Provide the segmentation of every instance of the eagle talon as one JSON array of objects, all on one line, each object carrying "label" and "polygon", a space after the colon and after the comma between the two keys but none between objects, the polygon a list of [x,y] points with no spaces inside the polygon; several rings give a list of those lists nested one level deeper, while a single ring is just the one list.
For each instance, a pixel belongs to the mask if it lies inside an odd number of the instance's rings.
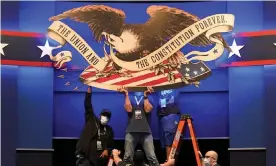
[{"label": "eagle talon", "polygon": [[160,75],[161,74],[165,75],[166,73],[165,74],[165,69],[169,69],[168,68],[165,64],[159,64],[155,66],[152,70],[156,71],[155,72],[155,75]]},{"label": "eagle talon", "polygon": [[97,75],[97,78],[106,78],[116,74],[120,75],[122,77],[133,77],[130,72],[127,71],[117,70],[113,68],[107,71],[101,72],[100,71]]},{"label": "eagle talon", "polygon": [[115,70],[114,73],[117,74],[118,74],[123,77],[133,77],[131,73],[129,71]]}]

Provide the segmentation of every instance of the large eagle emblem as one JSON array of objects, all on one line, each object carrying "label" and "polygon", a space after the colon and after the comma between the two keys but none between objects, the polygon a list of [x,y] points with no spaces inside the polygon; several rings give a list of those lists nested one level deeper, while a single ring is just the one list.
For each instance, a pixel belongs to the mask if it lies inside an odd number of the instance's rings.
[{"label": "large eagle emblem", "polygon": [[[198,17],[183,10],[166,6],[159,6],[153,5],[148,7],[146,11],[150,18],[143,24],[129,24],[125,23],[126,14],[122,10],[102,5],[90,5],[72,9],[56,16],[51,17],[49,21],[56,21],[69,18],[75,21],[88,24],[88,25],[91,30],[96,41],[99,42],[104,38],[105,42],[116,51],[116,57],[125,61],[133,61],[141,58],[145,56],[159,48],[163,45],[170,39],[187,27],[200,20]],[[207,38],[204,33],[188,43],[194,46],[208,46],[214,43]],[[221,35],[218,33],[211,36],[220,40],[226,49],[231,50]],[[121,67],[113,63],[116,70],[120,70]],[[175,55],[183,55],[179,50]],[[108,60],[112,62],[112,59]]]}]

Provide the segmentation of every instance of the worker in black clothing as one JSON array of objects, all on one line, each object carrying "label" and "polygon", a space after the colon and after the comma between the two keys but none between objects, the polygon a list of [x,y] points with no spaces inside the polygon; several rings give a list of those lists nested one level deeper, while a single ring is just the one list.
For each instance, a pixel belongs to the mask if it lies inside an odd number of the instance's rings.
[{"label": "worker in black clothing", "polygon": [[85,108],[85,125],[83,129],[80,137],[76,146],[77,165],[94,166],[106,166],[108,161],[109,154],[109,150],[111,150],[113,146],[114,138],[114,133],[112,128],[107,124],[111,117],[111,112],[107,109],[102,110],[100,114],[100,118],[96,117],[91,103],[91,87],[88,87],[87,94],[86,92],[84,104]]}]

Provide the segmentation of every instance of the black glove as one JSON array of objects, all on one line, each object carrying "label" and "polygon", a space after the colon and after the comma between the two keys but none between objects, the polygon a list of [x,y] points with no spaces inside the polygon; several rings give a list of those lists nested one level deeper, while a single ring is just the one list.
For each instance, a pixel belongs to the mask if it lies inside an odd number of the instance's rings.
[{"label": "black glove", "polygon": [[77,149],[75,152],[76,157],[78,155],[85,155],[85,152],[81,149]]},{"label": "black glove", "polygon": [[85,159],[77,159],[76,164],[76,166],[91,166],[91,165],[88,159],[84,158]]},{"label": "black glove", "polygon": [[84,151],[82,149],[78,149],[78,151],[77,149],[75,153],[76,157],[76,166],[90,166],[90,162],[89,161],[86,157]]}]

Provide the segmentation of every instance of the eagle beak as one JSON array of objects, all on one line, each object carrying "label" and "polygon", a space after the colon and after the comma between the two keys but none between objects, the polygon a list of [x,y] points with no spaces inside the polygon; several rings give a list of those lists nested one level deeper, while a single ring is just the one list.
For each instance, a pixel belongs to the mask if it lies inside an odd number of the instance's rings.
[{"label": "eagle beak", "polygon": [[108,45],[110,45],[110,34],[106,33],[107,32],[102,32],[101,35],[104,36],[105,40],[104,42]]},{"label": "eagle beak", "polygon": [[110,34],[106,33],[107,32],[102,32],[101,35],[105,37],[105,39],[104,43],[107,45],[111,46],[112,48],[116,48],[115,47],[110,41]]},{"label": "eagle beak", "polygon": [[104,37],[105,42],[107,39],[107,33],[106,32],[102,32],[101,35],[102,36],[100,40],[104,39],[102,38]]},{"label": "eagle beak", "polygon": [[105,33],[107,32],[102,32],[101,35],[104,36],[105,40],[108,40],[109,34]]}]

